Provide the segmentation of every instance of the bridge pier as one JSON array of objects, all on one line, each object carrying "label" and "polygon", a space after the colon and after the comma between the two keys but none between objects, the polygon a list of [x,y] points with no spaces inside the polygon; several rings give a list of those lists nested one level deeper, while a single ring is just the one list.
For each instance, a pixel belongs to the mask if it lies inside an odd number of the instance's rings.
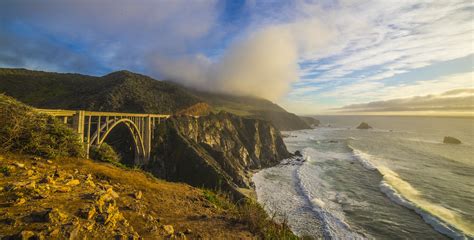
[{"label": "bridge pier", "polygon": [[144,159],[143,159],[145,163],[149,163],[148,162],[150,158],[151,149],[152,133],[152,120],[150,116],[146,116],[144,119],[144,131],[143,138],[145,151],[144,154]]},{"label": "bridge pier", "polygon": [[84,129],[85,115],[85,111],[81,110],[77,111],[76,112],[73,116],[73,128],[79,135],[81,142],[83,142],[84,138]]}]

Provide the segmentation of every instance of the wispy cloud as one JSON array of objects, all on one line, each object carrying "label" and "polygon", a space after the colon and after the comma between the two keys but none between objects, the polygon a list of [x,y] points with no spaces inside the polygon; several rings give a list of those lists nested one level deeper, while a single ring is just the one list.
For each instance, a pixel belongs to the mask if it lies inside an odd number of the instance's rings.
[{"label": "wispy cloud", "polygon": [[[322,14],[338,28],[339,39],[327,48],[339,50],[329,52],[323,51],[309,54],[305,60],[310,60],[315,64],[308,64],[303,67],[303,74],[321,73],[317,78],[307,80],[316,82],[328,79],[335,79],[353,74],[359,78],[358,72],[365,71],[364,80],[378,80],[393,76],[410,70],[430,65],[435,62],[440,62],[462,57],[473,53],[472,1],[391,1],[387,2],[377,1],[366,1],[354,3],[350,1],[344,1],[341,5]],[[325,58],[334,58],[329,64],[321,64],[319,60]],[[314,11],[321,12],[317,7]]]},{"label": "wispy cloud", "polygon": [[418,96],[407,98],[403,98],[372,102],[360,104],[354,104],[342,107],[343,108],[333,109],[340,112],[384,112],[391,111],[389,112],[404,111],[434,111],[439,112],[462,111],[472,113],[474,112],[474,88],[468,89],[457,89],[434,95]]},{"label": "wispy cloud", "polygon": [[402,98],[422,95],[427,94],[439,94],[448,90],[468,87],[469,88],[474,87],[474,72],[463,73],[450,75],[433,79],[419,81],[415,81],[407,83],[398,83],[394,85],[386,86],[383,82],[377,81],[363,81],[360,83],[354,83],[337,87],[332,90],[321,93],[321,96],[326,97],[338,97],[346,102],[353,103],[367,102],[367,99],[378,100],[376,101],[397,98]]}]

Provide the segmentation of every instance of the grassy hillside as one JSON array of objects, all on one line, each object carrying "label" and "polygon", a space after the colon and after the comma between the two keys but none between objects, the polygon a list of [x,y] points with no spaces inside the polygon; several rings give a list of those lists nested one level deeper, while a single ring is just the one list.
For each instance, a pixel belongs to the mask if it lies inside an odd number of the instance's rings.
[{"label": "grassy hillside", "polygon": [[212,111],[217,112],[223,110],[237,115],[257,118],[271,121],[279,130],[294,130],[310,127],[296,115],[289,113],[276,104],[264,99],[253,97],[234,96],[197,91],[166,81],[158,81],[146,76],[126,71],[114,72],[101,77],[97,77],[75,74],[54,73],[21,69],[12,69],[0,68],[0,93],[5,93],[35,107],[44,108],[79,109],[103,111],[141,112],[148,113],[163,113],[170,114],[185,111],[199,103],[205,103],[209,105]]},{"label": "grassy hillside", "polygon": [[114,111],[160,113],[173,113],[177,110],[188,107],[201,101],[187,92],[187,90],[174,84],[161,81],[156,81],[146,76],[125,71],[115,72],[101,77],[97,77],[74,74],[53,73],[20,69],[0,69],[0,91],[25,103],[36,107],[44,108],[80,109],[102,111]]}]

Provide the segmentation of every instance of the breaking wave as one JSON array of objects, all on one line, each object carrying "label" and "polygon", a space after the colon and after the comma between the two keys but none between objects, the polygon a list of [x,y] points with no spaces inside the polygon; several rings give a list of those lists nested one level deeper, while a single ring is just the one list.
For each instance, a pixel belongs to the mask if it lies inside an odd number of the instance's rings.
[{"label": "breaking wave", "polygon": [[439,232],[455,239],[474,239],[474,227],[466,224],[458,213],[442,206],[431,202],[423,198],[422,194],[409,183],[402,179],[398,174],[387,167],[383,166],[378,166],[373,163],[377,162],[376,157],[356,149],[349,145],[349,146],[353,151],[355,157],[367,170],[376,170],[384,177],[379,186],[381,191],[394,202],[398,204],[414,211],[422,216],[423,220]]}]

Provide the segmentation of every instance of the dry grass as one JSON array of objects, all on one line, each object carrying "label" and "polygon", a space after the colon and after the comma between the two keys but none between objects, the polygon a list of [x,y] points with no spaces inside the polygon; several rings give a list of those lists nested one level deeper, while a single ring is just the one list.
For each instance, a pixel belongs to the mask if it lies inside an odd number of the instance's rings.
[{"label": "dry grass", "polygon": [[[22,155],[6,154],[0,161],[0,166],[12,166],[12,163],[22,163],[29,169],[36,166],[35,175],[53,174],[56,169],[75,176],[91,174],[96,184],[109,185],[118,193],[117,205],[125,218],[137,233],[145,239],[163,239],[163,233],[151,231],[154,225],[172,225],[176,232],[186,232],[187,228],[191,232],[185,235],[191,239],[255,239],[259,236],[252,233],[247,225],[240,221],[239,215],[227,207],[217,206],[206,197],[205,191],[185,184],[171,183],[153,178],[140,170],[126,169],[119,168],[107,163],[94,162],[90,160],[71,158],[63,158],[56,160],[51,164],[43,160],[33,160],[29,157]],[[71,216],[78,216],[78,210],[87,207],[91,204],[81,197],[93,193],[97,190],[92,189],[81,180],[81,184],[74,187],[69,193],[57,193],[42,199],[29,198],[26,193],[27,202],[20,206],[0,205],[0,220],[5,217],[17,219],[20,224],[14,228],[0,221],[0,235],[13,234],[22,230],[31,230],[38,231],[49,226],[37,224],[33,225],[22,224],[23,219],[34,211],[39,211],[45,208],[58,208]],[[28,177],[23,174],[27,171],[17,169],[16,172],[8,177],[0,177],[0,186],[4,187],[14,182],[28,182]],[[3,190],[0,194],[0,202],[8,202],[11,195]],[[89,233],[88,237],[101,236],[100,227]],[[143,194],[142,199],[138,200],[132,194],[140,190]],[[159,219],[158,223],[149,221],[151,215],[154,219]],[[219,201],[224,201],[218,196]]]}]

